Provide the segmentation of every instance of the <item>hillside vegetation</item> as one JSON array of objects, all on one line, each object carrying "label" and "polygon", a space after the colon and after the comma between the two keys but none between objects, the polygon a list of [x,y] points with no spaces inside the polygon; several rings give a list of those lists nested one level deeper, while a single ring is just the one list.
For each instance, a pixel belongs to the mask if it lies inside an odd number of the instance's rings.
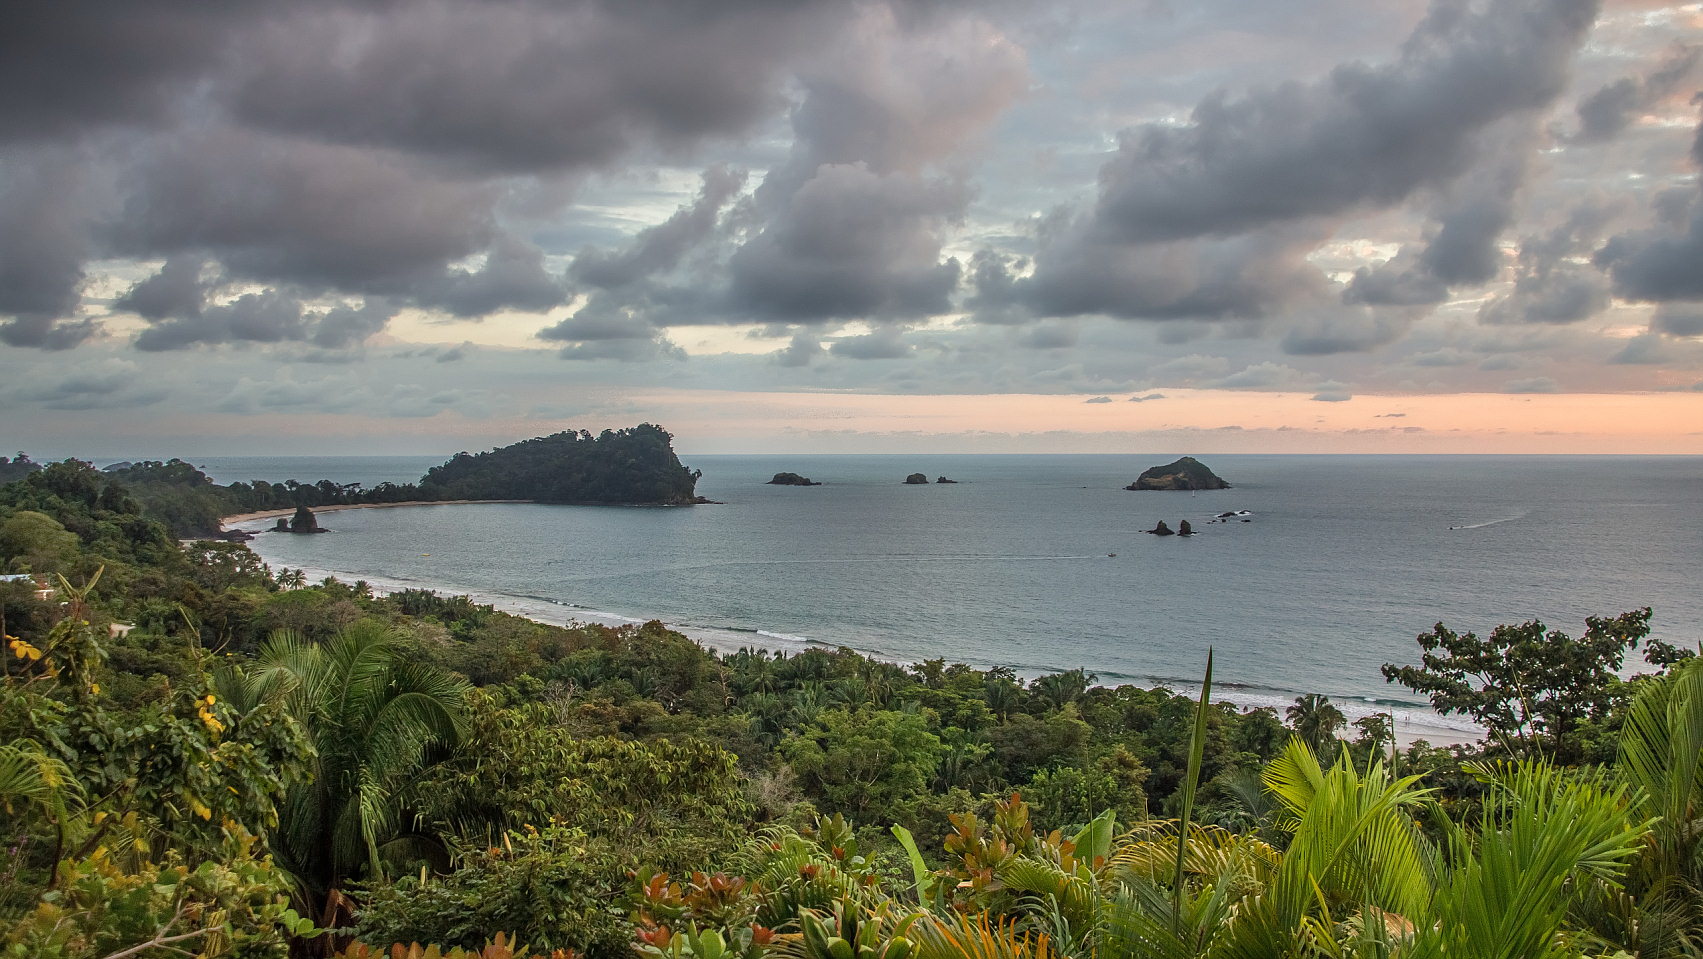
[{"label": "hillside vegetation", "polygon": [[[393,955],[392,944],[425,943],[418,955],[689,959],[1089,959],[1093,957],[1687,957],[1703,936],[1703,667],[1690,652],[1647,640],[1649,610],[1592,619],[1577,638],[1530,622],[1479,635],[1434,627],[1395,678],[1493,730],[1482,748],[1396,750],[1381,716],[1348,725],[1327,699],[1303,696],[1281,715],[1155,690],[1102,686],[1080,669],[1033,678],[934,660],[904,667],[841,650],[711,653],[661,625],[550,627],[426,590],[375,596],[368,587],[270,569],[241,543],[178,544],[126,479],[74,462],[52,464],[0,489],[0,568],[47,577],[57,592],[43,600],[32,582],[0,584],[0,957],[83,959]],[[1624,656],[1642,651],[1648,675],[1620,680]]]}]

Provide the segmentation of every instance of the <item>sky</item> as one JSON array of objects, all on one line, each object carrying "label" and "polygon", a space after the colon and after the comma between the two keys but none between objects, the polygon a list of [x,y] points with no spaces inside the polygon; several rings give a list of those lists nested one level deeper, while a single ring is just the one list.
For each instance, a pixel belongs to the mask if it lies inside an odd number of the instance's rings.
[{"label": "sky", "polygon": [[225,0],[16,0],[0,33],[0,445],[42,456],[449,453],[562,430],[661,423],[687,452],[1044,452],[1703,453],[1703,4],[1616,0],[1189,0]]}]

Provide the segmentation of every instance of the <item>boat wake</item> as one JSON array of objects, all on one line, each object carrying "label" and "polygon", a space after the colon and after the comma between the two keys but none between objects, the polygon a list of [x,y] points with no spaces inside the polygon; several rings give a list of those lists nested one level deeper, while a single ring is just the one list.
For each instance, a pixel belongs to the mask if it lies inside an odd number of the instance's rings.
[{"label": "boat wake", "polygon": [[1519,520],[1524,518],[1530,514],[1531,510],[1526,510],[1514,515],[1478,523],[1455,526],[1450,526],[1449,530],[1469,530],[1485,528]]}]

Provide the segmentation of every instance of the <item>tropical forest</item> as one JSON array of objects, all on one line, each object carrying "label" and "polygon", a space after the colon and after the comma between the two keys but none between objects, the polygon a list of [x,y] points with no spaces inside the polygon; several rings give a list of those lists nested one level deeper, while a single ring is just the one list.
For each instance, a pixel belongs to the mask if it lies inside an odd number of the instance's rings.
[{"label": "tropical forest", "polygon": [[[267,566],[242,543],[208,539],[207,518],[236,507],[307,505],[337,489],[248,487],[245,502],[180,461],[101,471],[76,460],[47,464],[0,460],[0,653],[0,955],[8,959],[333,958],[346,959],[1044,959],[1352,957],[1366,959],[1703,956],[1703,665],[1694,651],[1650,640],[1650,609],[1613,610],[1562,631],[1532,620],[1478,634],[1435,623],[1385,677],[1487,732],[1476,745],[1399,744],[1386,715],[1349,722],[1328,699],[1306,696],[1284,709],[1243,709],[1215,698],[1210,653],[1189,690],[1106,685],[1082,669],[1031,677],[937,660],[896,665],[842,649],[713,652],[655,622],[628,627],[546,625],[428,590],[390,592]],[[584,467],[571,489],[513,459],[458,458],[424,478],[433,495],[565,498],[626,484],[667,448],[649,433],[615,439],[623,458]],[[692,495],[684,471],[651,490],[662,499]],[[606,442],[585,434],[548,440],[563,447]]]}]

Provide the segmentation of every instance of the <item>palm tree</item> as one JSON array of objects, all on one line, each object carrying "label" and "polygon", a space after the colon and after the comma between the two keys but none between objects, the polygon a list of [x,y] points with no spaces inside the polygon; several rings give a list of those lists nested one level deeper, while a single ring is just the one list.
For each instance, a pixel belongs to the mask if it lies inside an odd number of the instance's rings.
[{"label": "palm tree", "polygon": [[400,795],[440,750],[457,745],[464,731],[467,684],[435,666],[404,661],[405,636],[379,622],[363,619],[322,644],[308,643],[289,633],[274,634],[260,652],[254,668],[223,683],[228,696],[241,696],[240,710],[279,700],[302,723],[315,750],[312,781],[292,787],[283,804],[272,844],[277,861],[295,876],[324,925],[335,925],[344,882],[362,873],[382,878],[385,851],[427,838],[408,832]]},{"label": "palm tree", "polygon": [[1335,732],[1346,724],[1346,719],[1327,697],[1316,694],[1307,694],[1296,699],[1295,704],[1286,710],[1286,716],[1297,737],[1317,755],[1328,760],[1335,738]]},{"label": "palm tree", "polygon": [[1627,712],[1621,736],[1618,771],[1633,793],[1635,813],[1653,820],[1652,831],[1628,875],[1624,891],[1601,887],[1586,903],[1583,915],[1593,931],[1635,956],[1695,955],[1696,944],[1703,941],[1703,659],[1691,658],[1676,664],[1666,676],[1642,681]]}]

